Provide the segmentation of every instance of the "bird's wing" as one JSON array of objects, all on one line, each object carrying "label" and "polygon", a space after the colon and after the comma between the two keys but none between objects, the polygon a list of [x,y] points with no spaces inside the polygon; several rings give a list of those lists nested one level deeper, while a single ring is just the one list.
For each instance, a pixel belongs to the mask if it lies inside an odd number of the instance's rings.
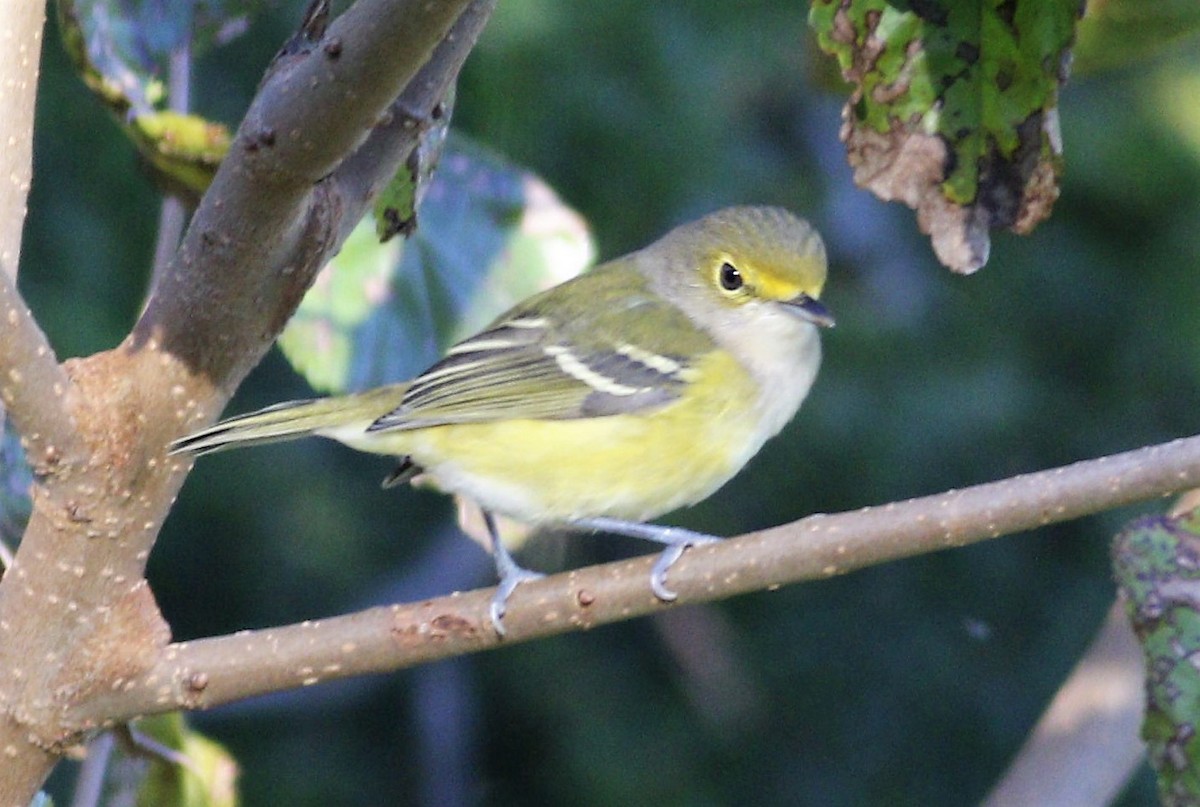
[{"label": "bird's wing", "polygon": [[[713,343],[674,306],[649,291],[638,272],[600,268],[569,282],[576,285],[565,301],[557,288],[520,304],[480,333],[453,346],[443,359],[413,380],[399,406],[376,421],[368,430],[378,431],[508,419],[567,419],[633,412],[663,405],[679,396],[689,377],[689,358],[704,353]],[[557,294],[551,316],[545,301],[549,294]]]}]

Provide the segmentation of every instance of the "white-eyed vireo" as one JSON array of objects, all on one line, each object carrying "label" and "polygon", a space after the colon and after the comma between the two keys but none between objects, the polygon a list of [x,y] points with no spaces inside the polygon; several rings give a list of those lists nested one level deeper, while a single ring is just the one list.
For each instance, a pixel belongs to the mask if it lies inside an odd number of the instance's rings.
[{"label": "white-eyed vireo", "polygon": [[424,473],[443,489],[476,501],[485,514],[502,583],[491,608],[499,632],[506,598],[529,573],[514,564],[489,515],[494,511],[531,524],[554,524],[633,535],[667,544],[650,582],[660,599],[674,596],[665,586],[665,572],[687,546],[712,537],[643,522],[708,496],[740,470],[755,453],[793,417],[812,384],[820,362],[819,326],[831,326],[834,318],[818,300],[827,275],[822,239],[808,223],[777,207],[739,207],[722,210],[675,229],[651,245],[523,301],[478,334],[451,347],[444,358],[413,380],[347,396],[286,403],[224,421],[173,443],[172,452],[207,453],[236,445],[281,440],[312,434],[332,438],[359,450],[402,457],[400,466],[385,484],[394,484]]}]

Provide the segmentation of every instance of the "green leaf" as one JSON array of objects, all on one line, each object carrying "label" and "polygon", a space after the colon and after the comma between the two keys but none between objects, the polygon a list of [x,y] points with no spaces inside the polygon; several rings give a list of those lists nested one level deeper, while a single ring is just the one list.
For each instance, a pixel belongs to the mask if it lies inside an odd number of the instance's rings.
[{"label": "green leaf", "polygon": [[857,182],[885,200],[899,199],[917,210],[920,229],[930,234],[939,260],[956,271],[971,272],[985,264],[990,246],[989,228],[1007,228],[1025,234],[1048,215],[1056,197],[1061,148],[1057,120],[1057,97],[1081,5],[1080,0],[962,0],[897,2],[893,0],[815,0],[809,18],[822,49],[836,57],[844,77],[854,85],[842,133]]},{"label": "green leaf", "polygon": [[322,271],[278,342],[284,354],[315,389],[331,392],[362,389],[408,378],[432,364],[451,343],[477,330],[523,298],[577,274],[591,262],[594,250],[586,224],[535,176],[454,135],[419,207],[417,230],[405,241],[396,239],[380,244],[369,218],[359,225],[339,253]]},{"label": "green leaf", "polygon": [[397,235],[410,235],[416,227],[416,211],[433,176],[444,149],[456,92],[453,84],[441,103],[435,107],[432,117],[432,125],[421,133],[417,147],[376,199],[373,208],[378,239],[385,242]]},{"label": "green leaf", "polygon": [[142,156],[158,173],[159,181],[168,185],[176,192],[199,196],[207,188],[229,148],[231,135],[225,126],[213,123],[199,116],[165,111],[136,116],[129,121],[125,128]]},{"label": "green leaf", "polygon": [[32,484],[32,475],[17,435],[9,428],[0,411],[0,544],[7,549],[14,548],[23,533],[32,508],[30,495]]},{"label": "green leaf", "polygon": [[181,755],[182,763],[159,758],[153,760],[138,792],[137,807],[237,807],[238,797],[235,784],[238,772],[237,763],[224,747],[190,728],[179,712],[143,719],[136,724],[136,730]]},{"label": "green leaf", "polygon": [[1181,516],[1144,518],[1133,523],[1116,538],[1113,549],[1114,569],[1132,625],[1143,647],[1147,679],[1147,702],[1142,734],[1148,746],[1149,758],[1158,773],[1160,795],[1164,805],[1196,804],[1200,797],[1200,737],[1195,728],[1200,717],[1200,667],[1194,662],[1200,652],[1200,509]]},{"label": "green leaf", "polygon": [[246,29],[250,15],[265,5],[258,0],[170,0],[166,2],[107,0],[61,0],[57,5],[62,43],[84,82],[112,113],[150,165],[158,172],[159,179],[176,190],[196,195],[203,192],[229,146],[230,134],[224,126],[196,116],[168,112],[164,75],[172,53],[186,48],[192,58],[209,47],[225,43]]}]

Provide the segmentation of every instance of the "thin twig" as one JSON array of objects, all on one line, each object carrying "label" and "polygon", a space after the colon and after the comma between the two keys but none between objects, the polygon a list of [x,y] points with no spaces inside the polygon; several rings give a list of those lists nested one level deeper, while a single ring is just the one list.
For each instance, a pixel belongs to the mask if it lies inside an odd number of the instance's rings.
[{"label": "thin twig", "polygon": [[111,732],[104,732],[88,744],[86,756],[77,776],[72,800],[71,807],[99,807],[106,777],[114,745],[114,738]]},{"label": "thin twig", "polygon": [[586,568],[522,584],[508,603],[506,639],[500,640],[489,624],[489,589],[292,625],[170,645],[153,669],[120,691],[104,692],[77,710],[76,721],[114,720],[182,708],[206,708],[263,693],[295,688],[355,675],[395,670],[439,659],[614,622],[689,603],[703,602],[806,580],[821,579],[877,563],[985,540],[1176,492],[1200,483],[1200,436],[977,486],[842,514],[813,516],[784,526],[690,549],[670,571],[671,586],[679,595],[675,604],[665,605],[651,594],[648,582],[654,556]]},{"label": "thin twig", "polygon": [[204,780],[204,773],[200,767],[180,749],[176,749],[135,728],[131,722],[114,727],[113,731],[121,742],[127,753],[135,754],[153,762],[179,767],[187,770],[200,780]]},{"label": "thin twig", "polygon": [[[158,278],[168,267],[178,248],[187,220],[188,206],[180,195],[169,192],[163,199],[160,208],[153,262],[153,277]],[[191,51],[190,37],[185,37],[183,42],[170,52],[168,71],[168,97],[169,107],[173,112],[188,113],[190,104],[191,62]]]}]

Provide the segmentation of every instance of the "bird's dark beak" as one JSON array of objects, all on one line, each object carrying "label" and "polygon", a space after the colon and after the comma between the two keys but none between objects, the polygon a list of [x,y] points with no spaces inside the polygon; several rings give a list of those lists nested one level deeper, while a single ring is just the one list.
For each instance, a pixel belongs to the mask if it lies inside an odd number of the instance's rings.
[{"label": "bird's dark beak", "polygon": [[835,319],[827,307],[814,298],[802,293],[796,297],[783,303],[787,310],[805,320],[822,327],[834,327]]}]

